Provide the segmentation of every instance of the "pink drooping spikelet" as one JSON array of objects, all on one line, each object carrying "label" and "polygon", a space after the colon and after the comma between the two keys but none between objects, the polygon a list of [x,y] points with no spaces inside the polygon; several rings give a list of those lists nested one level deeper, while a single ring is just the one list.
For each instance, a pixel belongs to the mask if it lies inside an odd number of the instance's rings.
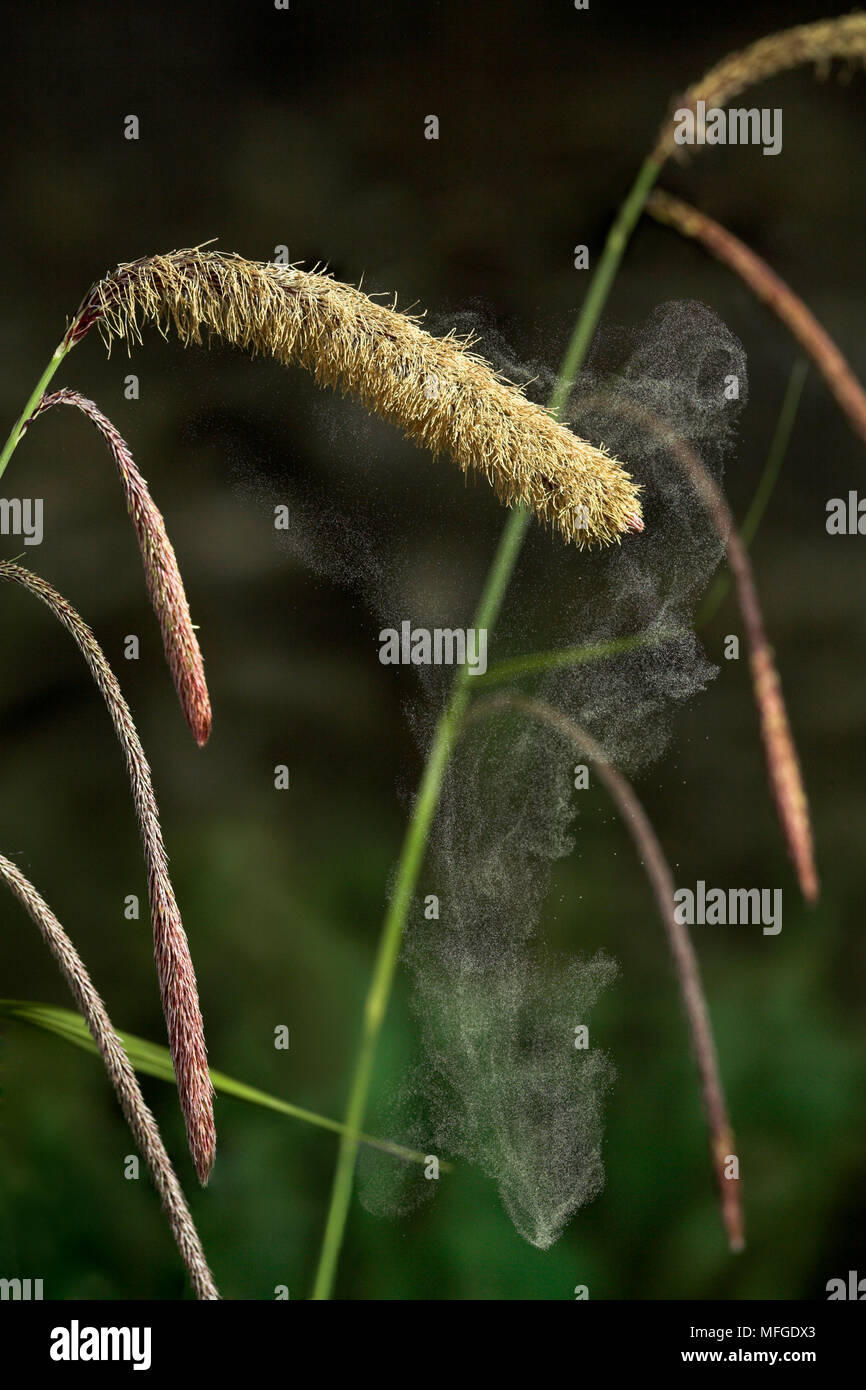
[{"label": "pink drooping spikelet", "polygon": [[215,1146],[213,1099],[196,979],[188,943],[171,882],[150,769],[130,711],[114,674],[94,635],[75,610],[51,585],[30,571],[7,561],[0,563],[0,581],[17,583],[43,602],[74,639],[105,702],[125,756],[144,849],[154,941],[154,951],[163,1010],[190,1150],[201,1182],[206,1185],[214,1160]]},{"label": "pink drooping spikelet", "polygon": [[648,198],[646,211],[657,221],[672,227],[685,237],[696,240],[712,255],[742,280],[788,329],[821,374],[854,431],[866,443],[866,391],[836,343],[803,301],[770,266],[721,224],[687,203],[661,190],[657,190]]},{"label": "pink drooping spikelet", "polygon": [[767,634],[749,556],[725,497],[698,453],[674,430],[652,412],[614,395],[604,403],[612,410],[630,418],[666,445],[691,481],[725,549],[747,635],[751,673],[771,791],[786,844],[804,898],[811,903],[818,901],[819,885],[809,807],[799,760],[788,717],[780,680]]},{"label": "pink drooping spikelet", "polygon": [[728,562],[736,590],[747,636],[754,694],[765,752],[768,778],[780,823],[803,897],[813,904],[820,895],[809,809],[800,765],[787,714],[780,680],[767,634],[749,557],[725,497],[698,455],[680,440],[674,450],[691,477],[726,548]]},{"label": "pink drooping spikelet", "polygon": [[751,644],[750,663],[772,790],[780,821],[784,829],[790,856],[797,870],[802,893],[808,902],[818,901],[819,883],[815,862],[809,809],[798,758],[788,718],[780,681],[769,647],[765,639]]},{"label": "pink drooping spikelet", "polygon": [[167,534],[163,517],[156,505],[124,439],[94,403],[75,391],[63,389],[44,396],[30,420],[56,405],[68,405],[77,408],[95,425],[109,448],[124,490],[128,511],[134,527],[142,557],[148,593],[160,626],[166,656],[184,716],[199,746],[204,746],[211,732],[212,714],[202,658],[176,556]]}]

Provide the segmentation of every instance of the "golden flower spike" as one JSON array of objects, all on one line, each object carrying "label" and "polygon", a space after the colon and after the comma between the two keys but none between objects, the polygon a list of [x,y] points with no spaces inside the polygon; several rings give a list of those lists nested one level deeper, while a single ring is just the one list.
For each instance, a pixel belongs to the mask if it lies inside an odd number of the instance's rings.
[{"label": "golden flower spike", "polygon": [[310,371],[317,382],[355,396],[371,411],[402,428],[407,436],[437,454],[448,453],[465,472],[481,472],[507,506],[523,505],[580,547],[617,542],[625,532],[643,529],[638,489],[622,466],[603,449],[581,439],[469,349],[470,343],[451,334],[437,339],[419,327],[417,319],[380,305],[356,288],[296,267],[248,261],[237,255],[199,248],[148,257],[119,267],[90,290],[67,330],[61,350],[68,351],[95,325],[109,348],[116,338],[132,346],[146,323],[155,323],[164,334],[172,326],[184,345],[201,342],[203,330],[254,354],[267,354],[284,364],[294,363]]}]

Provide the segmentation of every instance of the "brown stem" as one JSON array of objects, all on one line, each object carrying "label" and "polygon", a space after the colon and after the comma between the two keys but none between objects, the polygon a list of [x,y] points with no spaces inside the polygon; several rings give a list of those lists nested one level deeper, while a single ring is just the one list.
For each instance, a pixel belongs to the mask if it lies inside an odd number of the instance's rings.
[{"label": "brown stem", "polygon": [[497,711],[515,711],[544,722],[590,758],[630,832],[654,892],[673,958],[698,1072],[709,1133],[713,1168],[719,1195],[722,1217],[731,1250],[739,1253],[744,1247],[744,1225],[739,1176],[731,1177],[725,1172],[729,1159],[736,1156],[734,1135],[730,1124],[712,1027],[695,952],[687,927],[676,919],[674,882],[661,846],[641,803],[628,780],[608,762],[601,746],[580,726],[552,706],[536,699],[514,694],[485,697],[473,705],[468,718]]},{"label": "brown stem", "polygon": [[156,1121],[146,1104],[122,1042],[114,1030],[104,1005],[69,937],[40,895],[12,862],[0,855],[0,876],[31,917],[56,961],[89,1028],[134,1139],[150,1170],[173,1235],[198,1300],[216,1300],[220,1297],[182,1190],[162,1141]]},{"label": "brown stem", "polygon": [[44,603],[75,640],[104,699],[126,760],[146,860],[156,965],[169,1040],[190,1149],[201,1183],[206,1184],[213,1164],[215,1148],[213,1100],[196,980],[187,939],[171,882],[150,770],[131,714],[116,679],[96,639],[72,606],[43,579],[8,561],[0,563],[0,582],[16,582]]},{"label": "brown stem", "polygon": [[866,392],[844,356],[830,336],[803,302],[765,261],[719,223],[685,202],[663,191],[656,191],[647,199],[646,210],[657,221],[674,228],[685,237],[696,240],[713,256],[741,279],[774,314],[791,333],[820,372],[856,435],[866,444]]},{"label": "brown stem", "polygon": [[819,897],[819,883],[814,856],[814,845],[807,797],[780,681],[765,626],[749,557],[727,502],[701,458],[680,435],[652,412],[612,395],[603,397],[603,404],[616,413],[630,417],[665,443],[692,481],[719,537],[723,540],[746,632],[755,701],[758,711],[769,782],[785,840],[804,898],[812,904]]}]

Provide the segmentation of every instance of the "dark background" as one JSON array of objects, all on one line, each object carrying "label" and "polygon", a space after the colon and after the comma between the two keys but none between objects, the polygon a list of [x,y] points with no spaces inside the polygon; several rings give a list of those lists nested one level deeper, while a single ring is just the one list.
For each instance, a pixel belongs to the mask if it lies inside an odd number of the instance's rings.
[{"label": "dark background", "polygon": [[[836,13],[818,5],[679,7],[469,2],[341,5],[293,0],[288,14],[263,4],[4,6],[0,414],[12,424],[87,286],[117,262],[218,237],[220,247],[265,260],[284,242],[293,258],[429,309],[437,329],[469,310],[501,358],[555,371],[588,280],[572,268],[572,246],[585,241],[594,255],[673,95],[727,52],[779,27]],[[93,627],[120,676],[151,759],[178,893],[196,961],[213,1065],[327,1115],[342,1114],[366,981],[421,759],[404,715],[414,681],[376,662],[377,622],[353,590],[279,550],[270,523],[275,499],[319,508],[326,543],[329,505],[356,514],[372,548],[399,552],[431,606],[470,612],[505,517],[492,495],[298,374],[224,350],[188,352],[150,332],[131,364],[89,336],[57,378],[95,398],[126,436],[168,522],[202,638],[216,717],[211,745],[197,752],[177,710],[113,469],[91,427],[67,411],[42,420],[16,451],[3,494],[45,498],[46,541],[24,559],[64,592]],[[812,371],[779,487],[754,548],[756,571],[810,790],[824,894],[816,910],[801,908],[769,802],[745,662],[725,664],[704,693],[677,712],[671,746],[639,786],[671,859],[688,882],[785,885],[783,934],[705,931],[697,940],[744,1165],[749,1249],[731,1258],[719,1229],[687,1041],[659,923],[629,842],[599,792],[581,823],[581,855],[556,865],[554,893],[565,901],[542,929],[559,948],[612,952],[622,975],[596,1016],[620,1075],[607,1105],[606,1188],[546,1254],[515,1234],[488,1179],[462,1165],[420,1213],[392,1223],[353,1205],[337,1292],[347,1298],[559,1299],[586,1282],[593,1298],[822,1297],[826,1280],[864,1266],[863,796],[864,539],[825,535],[825,501],[860,485],[863,451]],[[123,920],[123,897],[145,887],[127,786],[108,721],[72,643],[24,593],[4,589],[0,619],[0,850],[20,863],[73,935],[118,1027],[163,1041],[148,924]],[[149,1184],[121,1178],[130,1143],[98,1063],[53,1038],[4,1025],[0,1151],[0,1275],[44,1278],[46,1298],[184,1297],[185,1280]],[[745,103],[784,108],[784,152],[709,148],[661,179],[735,230],[805,297],[861,375],[865,76],[819,81],[806,69],[764,84]],[[225,1297],[309,1293],[336,1151],[331,1137],[231,1099],[218,1103],[219,1161],[208,1193],[196,1190],[171,1088],[145,1080]],[[725,480],[734,512],[742,517],[762,467],[797,349],[727,271],[649,221],[639,227],[606,310],[613,322],[637,324],[662,300],[699,298],[719,314],[748,351],[750,394]],[[19,907],[0,899],[0,995],[69,1004],[62,981]],[[412,1055],[414,1027],[402,980],[384,1033],[380,1078]],[[701,638],[712,662],[740,621],[730,600]],[[556,541],[535,535],[527,564],[537,577]],[[272,767],[291,764],[292,792],[273,793]],[[125,634],[141,634],[141,661],[123,661]],[[275,1024],[291,1027],[291,1051],[274,1052]],[[126,372],[140,376],[141,401],[123,399]],[[422,139],[426,114],[439,114],[440,141]],[[128,112],[142,121],[137,144],[122,138]],[[538,646],[529,615],[521,649]]]}]

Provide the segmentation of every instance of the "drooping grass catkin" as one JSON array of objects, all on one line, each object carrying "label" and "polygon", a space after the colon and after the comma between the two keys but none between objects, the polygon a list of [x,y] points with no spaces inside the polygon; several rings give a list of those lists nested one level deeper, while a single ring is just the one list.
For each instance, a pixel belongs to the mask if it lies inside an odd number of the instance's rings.
[{"label": "drooping grass catkin", "polygon": [[33,886],[12,862],[0,855],[0,875],[34,922],[57,963],[88,1026],[131,1132],[150,1169],[165,1212],[197,1297],[202,1300],[218,1300],[219,1295],[189,1209],[153,1116],[146,1104],[124,1046],[114,1029],[103,1002],[72,942],[55,916]]},{"label": "drooping grass catkin", "polygon": [[866,443],[866,392],[840,349],[805,304],[771,267],[721,224],[682,200],[662,190],[656,190],[648,197],[646,210],[656,221],[673,227],[685,237],[694,238],[712,255],[741,279],[789,330],[820,372],[856,434]]},{"label": "drooping grass catkin", "polygon": [[781,683],[765,627],[762,611],[748,553],[722,490],[701,458],[680,434],[650,410],[630,404],[623,396],[614,396],[608,403],[610,409],[632,420],[666,446],[689,478],[725,548],[748,640],[755,701],[758,711],[770,785],[783,834],[805,899],[813,904],[820,892],[809,808],[797,751],[787,714]]},{"label": "drooping grass catkin", "polygon": [[198,248],[157,255],[122,265],[92,287],[69,326],[64,343],[73,346],[96,324],[108,347],[117,338],[130,346],[141,339],[142,326],[154,322],[164,334],[172,326],[184,345],[201,342],[203,330],[252,353],[271,355],[284,364],[294,363],[310,371],[318,382],[350,394],[435,454],[448,453],[465,472],[483,473],[503,503],[528,506],[543,521],[580,547],[617,541],[625,531],[643,529],[638,490],[627,471],[602,448],[583,440],[502,377],[452,333],[439,339],[422,330],[416,318],[385,308],[360,291],[329,276]]},{"label": "drooping grass catkin", "polygon": [[5,561],[0,562],[0,582],[16,583],[42,601],[74,639],[105,702],[125,757],[145,856],[157,973],[170,1047],[190,1149],[200,1181],[206,1185],[215,1157],[213,1098],[196,978],[188,943],[172,885],[149,766],[130,711],[111,668],[94,635],[72,605],[47,582],[24,567]]},{"label": "drooping grass catkin", "polygon": [[92,401],[72,390],[62,389],[43,397],[31,420],[57,404],[76,407],[95,425],[108,446],[122,484],[129,514],[139,543],[149,597],[160,626],[166,656],[184,716],[199,746],[204,746],[211,733],[212,714],[201,652],[192,621],[179,566],[162,517],[125,441],[113,425]]}]

